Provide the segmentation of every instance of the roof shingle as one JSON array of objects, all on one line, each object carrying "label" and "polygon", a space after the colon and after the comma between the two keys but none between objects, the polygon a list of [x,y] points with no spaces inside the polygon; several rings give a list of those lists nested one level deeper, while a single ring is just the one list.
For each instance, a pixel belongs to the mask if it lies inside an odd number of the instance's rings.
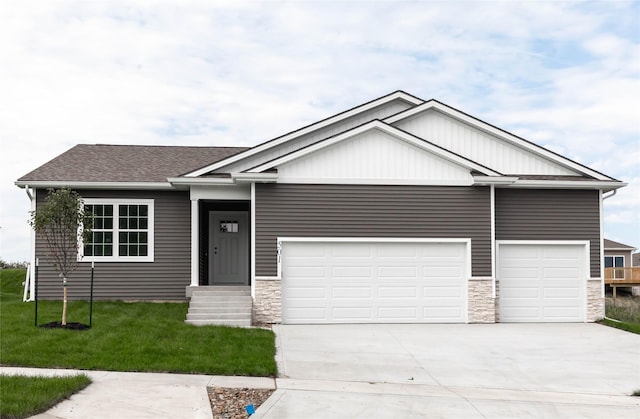
[{"label": "roof shingle", "polygon": [[108,182],[166,182],[168,177],[176,177],[248,149],[244,147],[211,147],[177,146],[106,145],[96,145],[82,144],[74,147],[20,178],[19,182],[30,181]]}]

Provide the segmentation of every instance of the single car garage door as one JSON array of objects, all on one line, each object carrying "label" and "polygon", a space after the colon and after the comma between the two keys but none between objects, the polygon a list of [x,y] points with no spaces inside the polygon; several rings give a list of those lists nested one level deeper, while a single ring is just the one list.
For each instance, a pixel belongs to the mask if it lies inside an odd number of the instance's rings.
[{"label": "single car garage door", "polygon": [[284,324],[341,323],[458,323],[466,321],[466,280],[468,273],[467,242],[448,242],[444,243],[422,242],[302,241],[282,242],[282,316]]},{"label": "single car garage door", "polygon": [[585,267],[585,246],[568,244],[502,244],[498,243],[499,310],[501,322],[584,322],[586,286]]}]

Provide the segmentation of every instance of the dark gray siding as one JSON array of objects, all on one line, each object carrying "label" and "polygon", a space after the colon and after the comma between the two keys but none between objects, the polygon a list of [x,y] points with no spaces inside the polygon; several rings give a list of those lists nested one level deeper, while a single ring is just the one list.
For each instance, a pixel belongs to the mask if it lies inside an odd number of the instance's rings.
[{"label": "dark gray siding", "polygon": [[495,203],[496,207],[496,240],[590,240],[590,254],[591,277],[600,277],[600,246],[599,195],[598,191],[588,190],[544,190],[522,189],[496,189]]},{"label": "dark gray siding", "polygon": [[276,240],[278,236],[311,237],[371,237],[472,238],[472,275],[477,276],[491,276],[490,233],[490,188],[378,185],[312,185],[290,184],[256,184],[256,274],[260,276],[275,276],[277,267]]},{"label": "dark gray siding", "polygon": [[[94,299],[145,299],[166,300],[185,299],[185,287],[190,284],[190,200],[188,192],[142,191],[100,191],[78,190],[84,198],[125,198],[154,199],[155,221],[155,254],[154,262],[95,262]],[[61,283],[52,265],[48,260],[43,240],[36,238],[36,255],[40,258],[39,281],[39,298],[52,299],[62,299]],[[89,295],[90,271],[91,262],[81,262],[79,268],[69,278],[69,299],[86,299]],[[39,190],[37,196],[40,203],[46,195],[46,191]]]}]

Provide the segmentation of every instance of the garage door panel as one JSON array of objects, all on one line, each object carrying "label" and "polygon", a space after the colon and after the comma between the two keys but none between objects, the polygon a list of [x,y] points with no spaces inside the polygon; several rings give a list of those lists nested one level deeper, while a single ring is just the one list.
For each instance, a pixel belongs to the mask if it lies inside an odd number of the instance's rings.
[{"label": "garage door panel", "polygon": [[390,278],[415,278],[418,270],[414,267],[397,266],[395,267],[383,266],[378,268],[377,277],[381,279]]},{"label": "garage door panel", "polygon": [[287,290],[287,297],[294,298],[294,299],[301,298],[305,298],[326,299],[326,287],[292,287]]},{"label": "garage door panel", "polygon": [[[429,243],[401,242],[383,243],[351,242],[321,242],[309,243],[293,242],[284,244],[282,251],[282,306],[284,323],[401,323],[464,322],[466,315],[466,245],[462,243]],[[298,252],[290,259],[290,248],[303,247],[323,247],[323,251],[307,251],[313,255],[325,254],[324,258],[315,258],[310,261],[301,261]],[[301,292],[298,288],[312,288],[312,293]],[[305,306],[313,311],[309,316],[305,312]],[[433,257],[439,254],[447,257]]]},{"label": "garage door panel", "polygon": [[377,253],[377,257],[381,259],[390,258],[394,259],[403,258],[411,258],[415,259],[418,258],[418,249],[412,246],[376,246]]},{"label": "garage door panel", "polygon": [[460,287],[450,286],[449,287],[443,286],[432,286],[430,287],[422,287],[422,291],[424,296],[428,298],[452,298],[456,301],[463,297],[463,292]]},{"label": "garage door panel", "polygon": [[339,322],[369,322],[373,320],[373,310],[369,307],[335,307],[331,310],[333,319]]},{"label": "garage door panel", "polygon": [[326,247],[325,253],[329,253],[332,257],[337,259],[354,258],[370,259],[374,257],[374,249],[370,246],[361,246],[355,247],[346,245],[342,243],[336,243],[336,245],[331,247]]},{"label": "garage door panel", "polygon": [[391,287],[385,286],[380,286],[377,288],[378,292],[377,296],[382,299],[389,298],[416,298],[418,293],[415,286],[395,286]]},{"label": "garage door panel", "polygon": [[378,316],[377,317],[380,321],[385,322],[395,321],[399,320],[416,321],[418,318],[417,313],[417,309],[414,307],[407,307],[397,306],[395,307],[379,307],[377,311]]},{"label": "garage door panel", "polygon": [[499,246],[498,269],[500,308],[500,317],[502,322],[575,322],[584,320],[584,302],[586,290],[586,282],[584,264],[585,257],[584,246],[577,245],[553,244],[510,244]]},{"label": "garage door panel", "polygon": [[331,295],[333,299],[363,299],[370,300],[373,296],[372,289],[369,287],[345,287],[337,286],[331,289]]},{"label": "garage door panel", "polygon": [[372,270],[370,266],[334,266],[331,270],[331,274],[333,278],[337,280],[344,279],[364,279],[368,280],[372,274]]}]

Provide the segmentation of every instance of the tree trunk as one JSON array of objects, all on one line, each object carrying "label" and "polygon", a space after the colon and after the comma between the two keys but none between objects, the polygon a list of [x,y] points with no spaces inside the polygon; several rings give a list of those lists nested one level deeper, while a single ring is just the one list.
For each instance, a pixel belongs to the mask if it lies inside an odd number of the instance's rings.
[{"label": "tree trunk", "polygon": [[63,276],[63,308],[61,325],[66,327],[67,321],[67,280],[66,276]]}]

